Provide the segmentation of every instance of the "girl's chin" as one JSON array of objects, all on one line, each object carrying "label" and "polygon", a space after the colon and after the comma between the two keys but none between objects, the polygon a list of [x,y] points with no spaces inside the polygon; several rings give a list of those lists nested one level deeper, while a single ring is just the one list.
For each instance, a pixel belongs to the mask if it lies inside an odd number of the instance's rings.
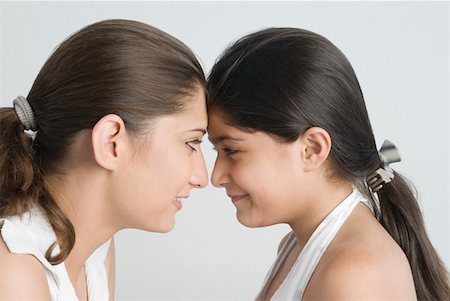
[{"label": "girl's chin", "polygon": [[236,217],[240,224],[249,228],[256,228],[270,226],[277,224],[278,223],[272,223],[264,222],[264,220],[259,218],[259,219],[254,218],[256,217],[251,217],[239,213],[239,210],[236,215]]},{"label": "girl's chin", "polygon": [[239,223],[246,227],[251,228],[264,227],[261,224],[249,218],[244,216],[240,216],[239,213],[236,216]]}]

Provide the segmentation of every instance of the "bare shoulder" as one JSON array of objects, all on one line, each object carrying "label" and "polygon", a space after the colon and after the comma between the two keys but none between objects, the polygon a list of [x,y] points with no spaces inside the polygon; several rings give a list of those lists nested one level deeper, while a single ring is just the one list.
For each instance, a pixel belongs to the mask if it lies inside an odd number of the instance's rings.
[{"label": "bare shoulder", "polygon": [[292,231],[290,232],[284,236],[282,240],[280,242],[278,248],[278,253],[280,253],[283,247],[286,243],[289,237],[292,233]]},{"label": "bare shoulder", "polygon": [[345,246],[341,246],[335,249],[318,271],[315,278],[320,280],[313,284],[313,294],[315,299],[322,300],[359,300],[370,297],[373,300],[416,300],[414,285],[410,268],[407,258],[398,246],[385,245],[380,247],[368,245],[362,242],[349,242]]},{"label": "bare shoulder", "polygon": [[12,254],[9,251],[0,234],[0,300],[16,300],[20,299],[27,300],[51,300],[51,296],[49,290],[44,267],[42,265],[34,256],[26,254]]}]

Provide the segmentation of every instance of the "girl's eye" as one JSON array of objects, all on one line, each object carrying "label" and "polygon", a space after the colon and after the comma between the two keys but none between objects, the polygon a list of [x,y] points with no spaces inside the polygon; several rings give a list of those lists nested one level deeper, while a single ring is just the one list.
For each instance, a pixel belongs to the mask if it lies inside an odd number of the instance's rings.
[{"label": "girl's eye", "polygon": [[202,142],[202,140],[197,139],[195,140],[194,140],[186,142],[186,146],[187,144],[193,151],[197,151],[196,147],[194,146],[201,144]]},{"label": "girl's eye", "polygon": [[234,154],[237,153],[237,150],[225,147],[226,148],[221,149],[228,155],[229,155],[229,156]]},{"label": "girl's eye", "polygon": [[[229,154],[229,156],[234,154],[238,152],[238,150],[229,148],[227,147],[220,149],[225,152],[228,156]],[[212,148],[214,149],[212,150],[217,151],[217,148],[215,147]]]}]

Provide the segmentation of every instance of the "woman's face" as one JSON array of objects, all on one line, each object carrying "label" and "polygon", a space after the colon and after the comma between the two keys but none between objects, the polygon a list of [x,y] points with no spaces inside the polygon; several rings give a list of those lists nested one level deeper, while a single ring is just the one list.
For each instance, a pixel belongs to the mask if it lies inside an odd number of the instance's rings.
[{"label": "woman's face", "polygon": [[300,216],[304,205],[305,191],[298,186],[306,183],[307,179],[304,175],[302,163],[300,159],[300,142],[288,143],[280,143],[270,136],[262,132],[252,133],[247,133],[227,124],[221,114],[214,111],[209,113],[208,130],[209,138],[217,150],[217,157],[211,179],[213,185],[217,187],[224,187],[232,202],[237,207],[237,219],[244,225],[251,227],[265,226],[280,223],[289,223]]},{"label": "woman's face", "polygon": [[182,208],[182,200],[188,198],[192,188],[204,188],[207,184],[208,178],[204,160],[200,145],[201,140],[205,133],[207,126],[207,116],[204,92],[202,88],[196,94],[186,97],[186,107],[183,112],[159,118],[152,126],[149,140],[145,146],[140,146],[135,155],[131,156],[124,169],[121,186],[120,191],[121,196],[116,197],[121,204],[120,213],[121,217],[129,222],[127,226],[155,232],[167,232],[173,228],[175,221],[175,213]]}]

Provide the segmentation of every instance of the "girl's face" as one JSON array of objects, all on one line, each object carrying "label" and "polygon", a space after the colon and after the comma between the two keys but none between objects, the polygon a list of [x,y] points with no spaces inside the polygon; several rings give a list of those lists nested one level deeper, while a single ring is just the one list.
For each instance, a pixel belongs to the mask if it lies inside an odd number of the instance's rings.
[{"label": "girl's face", "polygon": [[289,143],[280,143],[270,136],[262,132],[252,133],[247,133],[227,124],[221,114],[213,111],[209,113],[208,135],[218,153],[211,179],[213,185],[217,187],[224,187],[232,202],[237,207],[237,219],[244,225],[251,227],[265,226],[280,223],[291,223],[301,215],[306,205],[304,201],[308,196],[308,190],[300,188],[309,187],[307,182],[312,180],[305,176],[303,165],[300,154],[302,145],[300,141]]},{"label": "girl's face", "polygon": [[186,107],[183,112],[159,118],[153,125],[148,143],[144,146],[140,145],[136,154],[129,156],[129,160],[124,163],[122,175],[116,184],[121,187],[114,191],[120,194],[115,196],[120,206],[118,211],[121,219],[127,222],[127,226],[155,232],[167,232],[173,228],[175,220],[175,213],[182,208],[182,200],[188,198],[192,188],[204,188],[207,184],[208,178],[204,160],[200,145],[201,140],[207,129],[207,115],[205,103],[204,91],[199,89],[197,93],[186,98]]}]

